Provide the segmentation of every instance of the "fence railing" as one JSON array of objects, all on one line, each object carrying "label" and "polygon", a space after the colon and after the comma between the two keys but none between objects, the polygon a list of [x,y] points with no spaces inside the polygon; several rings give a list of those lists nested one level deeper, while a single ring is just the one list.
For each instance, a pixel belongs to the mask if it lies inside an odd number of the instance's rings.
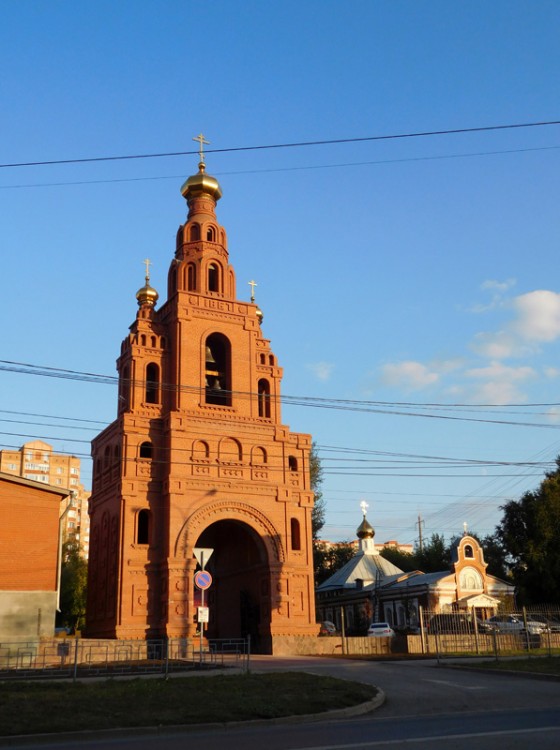
[{"label": "fence railing", "polygon": [[420,608],[416,634],[407,638],[408,651],[425,654],[432,654],[440,658],[459,655],[474,655],[491,656],[498,658],[521,654],[538,655],[552,655],[560,654],[560,610],[530,610],[523,608],[519,611],[496,615],[485,619],[478,618],[471,612],[448,611],[444,612],[433,612]]},{"label": "fence railing", "polygon": [[218,639],[205,642],[201,649],[200,643],[181,638],[140,640],[99,640],[75,638],[55,638],[24,642],[10,641],[0,642],[0,679],[19,678],[68,678],[77,679],[87,677],[158,674],[165,676],[175,673],[207,668],[236,667],[248,672],[250,657],[250,639]]}]

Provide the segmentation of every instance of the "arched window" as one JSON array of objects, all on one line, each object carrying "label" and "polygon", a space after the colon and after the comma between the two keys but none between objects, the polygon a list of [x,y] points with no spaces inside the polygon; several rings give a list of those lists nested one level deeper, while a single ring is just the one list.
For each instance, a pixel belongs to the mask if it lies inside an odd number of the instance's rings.
[{"label": "arched window", "polygon": [[206,237],[207,241],[211,241],[214,242],[216,237],[216,232],[214,227],[212,226],[211,226],[207,228]]},{"label": "arched window", "polygon": [[267,463],[267,453],[264,448],[260,446],[253,447],[252,458],[252,463],[255,465],[262,465]]},{"label": "arched window", "polygon": [[290,471],[295,472],[298,470],[298,462],[296,457],[292,455],[291,454],[288,458],[288,466]]},{"label": "arched window", "polygon": [[224,438],[220,441],[219,450],[219,458],[222,463],[238,463],[242,461],[242,448],[240,443],[236,440],[232,438]]},{"label": "arched window", "polygon": [[260,364],[264,365],[266,361],[264,352],[263,354],[262,352],[260,355]]},{"label": "arched window", "polygon": [[274,366],[275,361],[274,360],[274,355],[269,355],[269,364],[272,366]]},{"label": "arched window", "polygon": [[300,524],[298,520],[292,517],[290,521],[291,537],[291,549],[297,551],[301,550]]},{"label": "arched window", "polygon": [[195,223],[191,225],[190,232],[190,241],[196,241],[200,240],[200,226]]},{"label": "arched window", "polygon": [[156,348],[157,346],[157,341],[155,336],[151,336],[151,346],[152,348]]},{"label": "arched window", "polygon": [[213,292],[220,292],[219,267],[217,264],[213,263],[208,266],[208,291]]},{"label": "arched window", "polygon": [[197,440],[193,442],[192,454],[193,460],[205,460],[209,458],[209,446],[207,442],[202,440]]},{"label": "arched window", "polygon": [[142,347],[146,346],[146,335],[144,334],[143,333],[140,337],[140,343]]},{"label": "arched window", "polygon": [[473,549],[471,545],[465,545],[464,550],[464,556],[467,558],[473,558],[474,554]]},{"label": "arched window", "polygon": [[153,456],[153,444],[149,441],[145,441],[140,445],[139,452],[139,457],[144,458],[151,459]]},{"label": "arched window", "polygon": [[187,289],[190,291],[196,291],[196,267],[194,263],[189,263],[187,269]]},{"label": "arched window", "polygon": [[147,545],[150,541],[150,511],[146,509],[141,509],[137,515],[137,536],[136,540],[137,544]]},{"label": "arched window", "polygon": [[229,340],[221,334],[216,333],[209,335],[204,344],[205,360],[205,403],[226,406],[231,406],[231,346]]},{"label": "arched window", "polygon": [[110,464],[111,450],[110,446],[106,446],[104,450],[104,459],[103,464],[105,469]]},{"label": "arched window", "polygon": [[129,367],[125,366],[122,371],[121,377],[119,383],[119,389],[120,391],[118,399],[119,401],[119,410],[123,411],[129,408],[130,386],[130,382]]},{"label": "arched window", "polygon": [[146,384],[145,399],[146,403],[156,404],[159,403],[159,368],[157,364],[153,363],[149,363],[146,368]]},{"label": "arched window", "polygon": [[177,269],[174,265],[170,271],[169,278],[169,296],[170,296],[177,291]]},{"label": "arched window", "polygon": [[270,418],[271,414],[270,405],[270,387],[269,382],[265,379],[260,379],[258,382],[258,416],[264,418]]}]

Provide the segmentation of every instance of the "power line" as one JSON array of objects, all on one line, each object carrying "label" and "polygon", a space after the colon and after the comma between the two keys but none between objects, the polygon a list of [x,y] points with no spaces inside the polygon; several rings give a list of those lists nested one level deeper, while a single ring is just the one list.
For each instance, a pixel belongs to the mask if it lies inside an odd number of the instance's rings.
[{"label": "power line", "polygon": [[[479,423],[542,428],[560,430],[560,424],[525,422],[501,419],[486,419],[479,417],[467,417],[450,414],[426,413],[401,410],[406,408],[427,409],[435,409],[452,411],[458,408],[469,408],[466,404],[417,404],[398,402],[384,402],[283,395],[277,398],[283,404],[287,405],[389,415]],[[0,360],[0,370],[45,377],[58,378],[111,385],[118,385],[119,377],[11,361]],[[193,386],[182,384],[161,383],[159,387],[162,391],[200,393],[205,389],[201,386]],[[238,391],[227,391],[232,396],[251,399],[257,398],[257,393]],[[545,404],[529,404],[526,406],[553,407],[560,406],[560,402]],[[493,404],[491,405],[474,405],[469,407],[483,409],[487,407],[497,408],[501,405]],[[129,385],[146,386],[145,381],[131,380]],[[521,408],[521,404],[514,404],[515,408]]]},{"label": "power line", "polygon": [[[401,158],[313,165],[242,170],[213,172],[214,176],[219,177],[252,174],[264,174],[324,169],[343,168],[362,166],[375,166],[387,164],[394,164],[446,160],[486,156],[503,155],[554,150],[559,150],[560,146],[545,146],[538,147],[485,151],[417,157],[405,157]],[[29,183],[10,185],[0,185],[0,190],[90,185],[126,183],[133,182],[184,179],[184,174],[179,175],[168,175],[120,178],[114,178],[87,180],[64,181],[41,183]]]},{"label": "power line", "polygon": [[[560,125],[560,121],[547,121],[509,124],[429,131],[335,139],[293,142],[271,144],[208,149],[205,153],[230,153],[247,151],[279,149],[354,143],[451,135],[508,130]],[[197,150],[166,152],[142,154],[104,156],[54,160],[8,163],[0,164],[0,168],[18,168],[32,166],[45,166],[100,162],[164,158],[198,154]]]}]

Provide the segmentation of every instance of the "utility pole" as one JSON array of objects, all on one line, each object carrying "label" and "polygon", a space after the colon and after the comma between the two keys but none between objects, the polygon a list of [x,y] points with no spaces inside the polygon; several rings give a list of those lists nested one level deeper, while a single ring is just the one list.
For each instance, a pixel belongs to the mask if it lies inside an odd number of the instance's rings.
[{"label": "utility pole", "polygon": [[419,544],[419,548],[420,552],[423,552],[423,531],[424,521],[419,513],[418,517],[418,521],[416,523],[417,527],[418,525]]}]

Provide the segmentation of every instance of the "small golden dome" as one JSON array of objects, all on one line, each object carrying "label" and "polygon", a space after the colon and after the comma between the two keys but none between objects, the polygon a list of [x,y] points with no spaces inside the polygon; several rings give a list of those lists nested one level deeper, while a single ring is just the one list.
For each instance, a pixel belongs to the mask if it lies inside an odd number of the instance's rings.
[{"label": "small golden dome", "polygon": [[154,307],[159,297],[158,292],[154,288],[150,286],[149,281],[149,277],[146,277],[146,283],[136,294],[136,298],[138,302],[139,307],[145,306]]},{"label": "small golden dome", "polygon": [[216,202],[222,197],[222,191],[217,179],[205,173],[206,165],[202,160],[199,164],[199,172],[195,175],[190,176],[185,182],[181,188],[181,192],[183,196],[187,201],[191,198],[201,194],[209,194]]},{"label": "small golden dome", "polygon": [[256,311],[256,315],[259,322],[259,325],[263,325],[262,324],[264,318],[264,315],[262,311],[261,311],[259,307],[257,307]]},{"label": "small golden dome", "polygon": [[362,522],[357,530],[357,535],[359,539],[363,539],[368,538],[373,539],[375,532],[373,528],[364,515]]}]

